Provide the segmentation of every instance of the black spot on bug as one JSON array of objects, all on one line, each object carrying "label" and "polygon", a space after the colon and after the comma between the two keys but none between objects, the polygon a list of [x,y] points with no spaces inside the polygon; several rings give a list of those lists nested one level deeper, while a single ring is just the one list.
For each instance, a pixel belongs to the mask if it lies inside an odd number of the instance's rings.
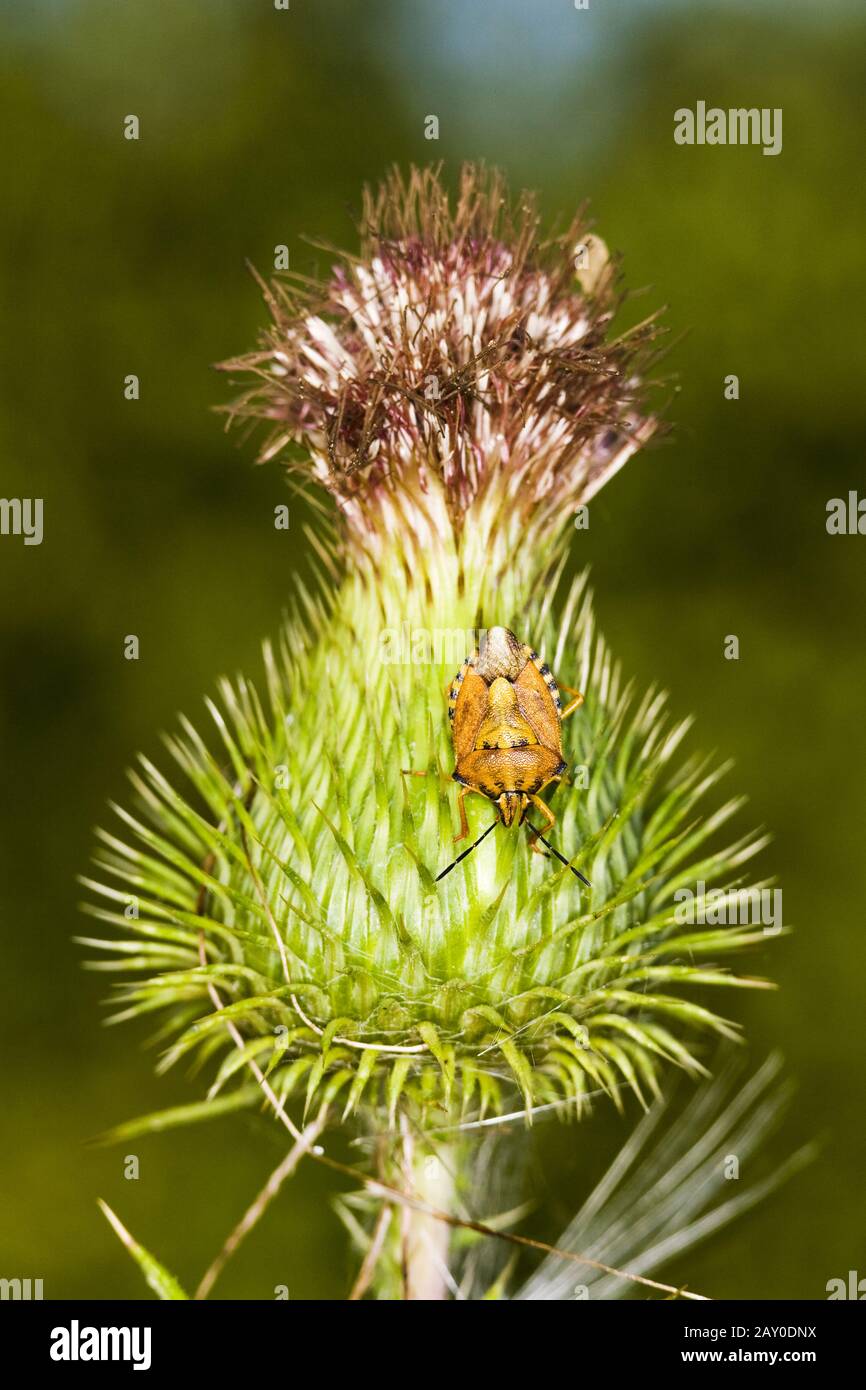
[{"label": "black spot on bug", "polygon": [[549,666],[546,663],[541,665],[540,670],[540,674],[545,677],[549,676],[551,674]]}]

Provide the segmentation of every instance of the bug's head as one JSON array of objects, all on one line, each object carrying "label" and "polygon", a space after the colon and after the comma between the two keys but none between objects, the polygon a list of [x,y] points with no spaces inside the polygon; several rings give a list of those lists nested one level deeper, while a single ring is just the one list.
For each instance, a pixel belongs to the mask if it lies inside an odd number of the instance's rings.
[{"label": "bug's head", "polygon": [[475,666],[476,671],[489,686],[500,676],[512,681],[516,680],[526,663],[528,649],[520,642],[511,630],[502,626],[494,626],[482,634]]},{"label": "bug's head", "polygon": [[504,826],[509,827],[513,824],[519,812],[521,812],[527,803],[527,798],[523,792],[505,791],[496,798],[495,803],[498,809],[501,822]]}]

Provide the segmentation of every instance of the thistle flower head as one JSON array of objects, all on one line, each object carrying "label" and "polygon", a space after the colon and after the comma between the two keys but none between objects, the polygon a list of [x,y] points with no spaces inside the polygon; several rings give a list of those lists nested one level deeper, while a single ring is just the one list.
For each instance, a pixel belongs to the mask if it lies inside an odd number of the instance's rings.
[{"label": "thistle flower head", "polygon": [[285,275],[266,290],[272,321],[257,351],[222,365],[252,381],[231,412],[237,417],[265,420],[271,427],[260,454],[265,460],[299,443],[306,453],[292,465],[311,472],[336,498],[352,529],[367,531],[381,521],[384,493],[423,496],[438,524],[489,526],[502,507],[534,535],[562,525],[577,504],[586,503],[652,433],[657,423],[643,406],[655,321],[611,341],[610,323],[621,297],[606,249],[577,216],[562,236],[542,242],[534,202],[526,193],[512,209],[500,175],[467,166],[453,207],[437,170],[415,171],[405,181],[396,170],[377,193],[364,197],[361,256],[343,256],[323,286]]},{"label": "thistle flower head", "polygon": [[[437,172],[392,178],[365,203],[361,255],[342,257],[323,287],[279,283],[267,292],[273,321],[259,350],[228,365],[253,381],[232,412],[272,426],[264,456],[281,452],[329,489],[347,521],[335,551],[313,535],[326,566],[319,597],[302,590],[280,644],[267,652],[267,700],[245,680],[223,684],[220,703],[210,705],[219,741],[214,748],[188,722],[168,746],[190,785],[182,792],[148,762],[134,778],[141,810],[122,813],[129,836],[102,835],[99,915],[134,934],[117,959],[145,977],[122,987],[120,1016],[165,1010],[168,1065],[193,1055],[219,1061],[213,1088],[255,1103],[247,1069],[258,1066],[283,1103],[296,1094],[377,1115],[406,1105],[445,1114],[558,1101],[581,1108],[590,1094],[630,1087],[645,1103],[667,1062],[700,1073],[700,1034],[736,1035],[736,1027],[687,992],[736,982],[724,960],[762,935],[745,925],[699,930],[678,920],[674,893],[696,878],[734,890],[759,842],[749,837],[714,851],[706,843],[739,803],[701,819],[699,805],[716,778],[702,762],[674,763],[685,725],[669,723],[656,691],[636,700],[597,633],[583,580],[558,597],[548,577],[570,508],[589,498],[655,427],[642,403],[652,330],[610,339],[616,277],[598,242],[589,243],[579,221],[557,240],[540,242],[535,214],[525,197],[510,211],[499,178],[466,170],[453,211]],[[556,844],[592,883],[588,890],[566,866],[533,853],[521,827],[500,828],[441,883],[457,824],[445,687],[484,627],[510,626],[550,664],[560,681],[586,692],[585,708],[562,728],[570,779],[555,792]],[[488,800],[468,797],[470,829],[477,837],[495,814]]]}]

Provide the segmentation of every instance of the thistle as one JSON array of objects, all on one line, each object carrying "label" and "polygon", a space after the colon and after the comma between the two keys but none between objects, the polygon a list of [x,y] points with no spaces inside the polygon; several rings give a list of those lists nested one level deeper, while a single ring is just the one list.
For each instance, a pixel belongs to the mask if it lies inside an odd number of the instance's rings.
[{"label": "thistle", "polygon": [[[449,1286],[449,1224],[465,1195],[467,1133],[484,1119],[551,1109],[582,1118],[596,1096],[649,1107],[670,1067],[705,1076],[708,1041],[738,1038],[738,1026],[708,1001],[709,990],[765,983],[731,973],[726,957],[763,939],[760,926],[695,927],[680,921],[673,894],[698,880],[734,894],[762,841],[752,835],[715,848],[716,833],[741,804],[703,808],[722,770],[676,754],[689,722],[669,719],[660,692],[634,695],[595,628],[586,579],[562,580],[574,515],[660,427],[651,403],[660,332],[656,317],[618,334],[613,321],[623,299],[618,267],[579,216],[561,235],[542,241],[533,201],[524,194],[512,205],[498,175],[467,167],[452,203],[437,170],[392,176],[364,201],[359,254],[339,256],[324,284],[285,274],[263,288],[271,320],[256,351],[223,364],[240,389],[229,418],[264,428],[261,460],[281,458],[299,486],[326,498],[308,540],[319,561],[315,588],[296,583],[294,607],[276,644],[266,646],[264,691],[240,677],[207,703],[217,736],[208,743],[188,720],[167,741],[184,787],[144,759],[132,775],[139,809],[119,809],[126,837],[102,833],[94,914],[122,929],[122,940],[90,941],[133,979],[119,986],[115,1021],[158,1011],[165,1068],[193,1062],[210,1076],[208,1098],[189,1117],[264,1103],[309,1147],[333,1123],[351,1125],[373,1154],[362,1210],[342,1212],[365,1255],[362,1284],[385,1296],[441,1296]],[[492,625],[506,625],[540,653],[562,683],[585,691],[585,705],[562,729],[570,780],[553,794],[559,860],[533,853],[529,835],[500,827],[440,882],[458,825],[445,687]],[[465,800],[473,841],[492,823],[496,809],[478,795]],[[403,1192],[402,1220],[385,1220]]]}]

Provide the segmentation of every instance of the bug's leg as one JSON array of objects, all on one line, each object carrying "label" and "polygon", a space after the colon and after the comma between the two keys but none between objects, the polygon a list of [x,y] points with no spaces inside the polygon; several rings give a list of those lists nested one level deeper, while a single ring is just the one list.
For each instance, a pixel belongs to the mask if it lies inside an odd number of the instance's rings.
[{"label": "bug's leg", "polygon": [[[556,824],[556,817],[547,804],[536,794],[532,794],[529,799],[532,805],[536,807],[543,815],[546,823],[544,829],[549,830]],[[545,852],[538,847],[537,834],[532,834],[532,826],[529,826],[530,836],[530,847],[534,853],[539,853],[546,857]],[[552,777],[551,781],[560,779]]]},{"label": "bug's leg", "polygon": [[[457,843],[469,835],[469,826],[464,801],[465,796],[474,789],[462,784],[459,789],[458,800],[458,809],[460,817],[460,833],[455,837],[453,842]],[[427,777],[428,770],[401,769],[401,776]]]},{"label": "bug's leg", "polygon": [[454,839],[455,844],[465,838],[469,835],[469,828],[465,805],[465,797],[472,789],[466,786],[461,785],[458,796],[458,807],[461,825],[460,832]]},{"label": "bug's leg", "polygon": [[446,787],[451,785],[452,779],[442,772],[438,772],[434,769],[426,769],[420,770],[408,768],[401,768],[400,771],[401,776],[412,776],[420,778],[431,776],[439,776],[442,786]]},{"label": "bug's leg", "polygon": [[570,687],[564,685],[560,685],[559,689],[565,693],[573,697],[565,707],[561,711],[560,718],[563,720],[578,709],[584,702],[585,697],[584,694]]},{"label": "bug's leg", "polygon": [[540,792],[553,783],[558,784],[561,782],[563,774],[561,773],[557,773],[547,779],[537,790]]},{"label": "bug's leg", "polygon": [[[556,821],[556,817],[548,805],[537,794],[530,797],[532,803],[538,805],[545,817],[546,822],[545,829],[549,829]],[[538,848],[537,839],[537,832],[534,836],[530,825],[530,846],[533,852],[542,854],[543,857],[549,857],[546,852]],[[539,789],[539,792],[552,784],[558,785],[562,779],[562,774],[556,774],[548,778]]]},{"label": "bug's leg", "polygon": [[531,803],[545,816],[546,824],[544,828],[547,830],[551,829],[556,823],[556,817],[546,802],[543,801],[536,793],[530,796]]}]

